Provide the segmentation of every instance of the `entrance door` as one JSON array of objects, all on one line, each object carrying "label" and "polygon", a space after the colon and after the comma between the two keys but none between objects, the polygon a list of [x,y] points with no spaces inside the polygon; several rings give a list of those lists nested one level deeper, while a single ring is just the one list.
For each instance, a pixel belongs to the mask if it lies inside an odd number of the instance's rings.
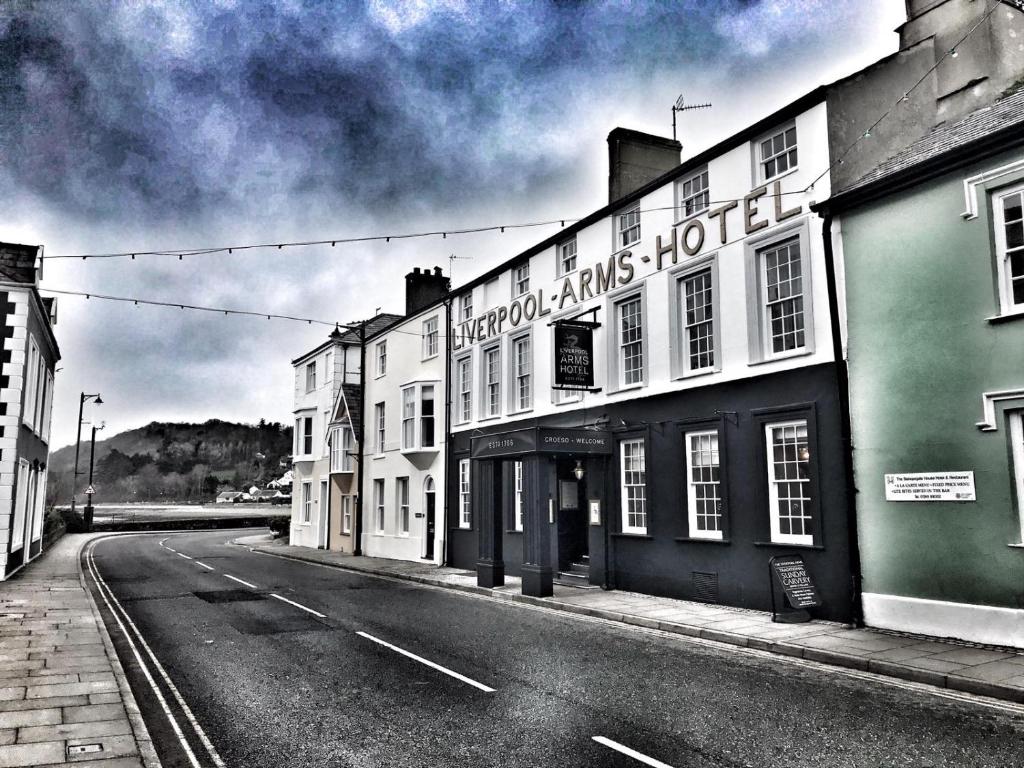
[{"label": "entrance door", "polygon": [[435,537],[435,493],[434,482],[432,478],[428,476],[425,482],[424,494],[425,498],[426,536],[425,559],[434,559]]},{"label": "entrance door", "polygon": [[558,459],[557,464],[558,516],[557,520],[558,538],[558,570],[564,572],[575,570],[573,566],[589,566],[589,530],[585,507],[586,491],[586,477],[577,481],[574,472],[577,462],[573,459]]}]

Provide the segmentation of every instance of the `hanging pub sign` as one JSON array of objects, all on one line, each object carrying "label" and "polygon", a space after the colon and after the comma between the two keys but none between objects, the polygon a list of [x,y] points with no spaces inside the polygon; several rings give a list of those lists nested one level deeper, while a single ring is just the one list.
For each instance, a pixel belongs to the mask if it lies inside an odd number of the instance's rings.
[{"label": "hanging pub sign", "polygon": [[554,369],[554,387],[562,389],[592,389],[594,385],[593,332],[594,323],[555,322],[553,325],[555,362]]}]

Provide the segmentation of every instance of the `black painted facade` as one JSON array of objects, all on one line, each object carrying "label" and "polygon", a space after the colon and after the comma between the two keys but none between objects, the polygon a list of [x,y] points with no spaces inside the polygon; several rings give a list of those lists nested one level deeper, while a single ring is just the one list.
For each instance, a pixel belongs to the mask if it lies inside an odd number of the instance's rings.
[{"label": "black painted facade", "polygon": [[[477,570],[482,580],[500,583],[501,574],[521,576],[543,594],[548,573],[567,569],[585,553],[589,555],[589,582],[603,587],[771,611],[769,561],[774,555],[801,554],[825,604],[810,611],[815,618],[849,621],[853,618],[854,585],[851,573],[849,512],[844,473],[836,368],[830,363],[717,385],[619,402],[588,403],[586,415],[595,432],[612,436],[612,455],[557,454],[541,451],[506,457],[471,459],[472,528],[459,528],[459,461],[470,458],[472,440],[534,427],[579,429],[583,412],[578,408],[540,419],[526,419],[457,432],[451,436],[448,487],[450,504],[449,563],[457,567]],[[811,457],[808,465],[814,524],[813,547],[771,543],[765,425],[792,419],[807,420]],[[690,538],[688,527],[684,433],[695,430],[718,430],[724,516],[722,541]],[[619,441],[638,438],[645,440],[647,535],[621,533]],[[524,532],[513,531],[514,464],[517,457],[524,460]],[[591,523],[591,501],[600,503],[600,524]],[[574,477],[577,458],[585,471],[582,482]],[[531,530],[530,521],[541,520],[541,530]]]}]

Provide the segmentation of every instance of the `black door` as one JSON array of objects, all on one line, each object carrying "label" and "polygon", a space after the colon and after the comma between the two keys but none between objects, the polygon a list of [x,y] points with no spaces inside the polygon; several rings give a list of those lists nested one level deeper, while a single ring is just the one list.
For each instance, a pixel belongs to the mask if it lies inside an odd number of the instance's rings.
[{"label": "black door", "polygon": [[425,495],[426,519],[426,537],[427,535],[425,559],[434,559],[435,523],[435,493],[429,490]]},{"label": "black door", "polygon": [[558,500],[557,532],[558,536],[558,571],[569,571],[574,564],[586,563],[589,553],[589,539],[585,508],[586,490],[586,479],[577,480],[573,472],[577,463],[573,460],[561,459],[557,462]]}]

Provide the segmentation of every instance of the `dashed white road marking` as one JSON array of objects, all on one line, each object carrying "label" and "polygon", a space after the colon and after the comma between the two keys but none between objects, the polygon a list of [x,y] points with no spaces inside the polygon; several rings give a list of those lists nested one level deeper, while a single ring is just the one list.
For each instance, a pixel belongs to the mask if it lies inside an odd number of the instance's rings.
[{"label": "dashed white road marking", "polygon": [[382,640],[362,631],[357,631],[356,634],[378,644],[388,648],[400,654],[412,659],[463,682],[487,693],[494,693],[494,689],[436,663],[428,660],[394,645]]},{"label": "dashed white road marking", "polygon": [[643,754],[610,739],[600,736],[593,736],[593,740],[603,745],[619,752],[638,761],[654,768],[672,768],[672,766]]},{"label": "dashed white road marking", "polygon": [[326,615],[298,603],[275,593],[270,593],[270,596],[300,609],[321,618],[326,618]]},{"label": "dashed white road marking", "polygon": [[212,571],[216,569],[200,561],[196,560],[195,559],[195,564]]},{"label": "dashed white road marking", "polygon": [[233,576],[229,574],[224,574],[225,578],[227,578],[244,585],[252,589],[259,589],[256,585]]},{"label": "dashed white road marking", "polygon": [[192,560],[195,559],[185,554],[178,552],[177,551],[178,556],[188,560]]}]

